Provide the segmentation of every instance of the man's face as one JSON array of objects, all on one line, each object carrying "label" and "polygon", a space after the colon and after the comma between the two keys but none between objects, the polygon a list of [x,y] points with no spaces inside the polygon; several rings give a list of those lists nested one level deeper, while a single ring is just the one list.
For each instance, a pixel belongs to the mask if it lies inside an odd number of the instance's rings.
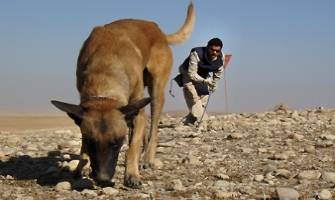
[{"label": "man's face", "polygon": [[212,60],[217,58],[217,56],[219,56],[221,51],[221,47],[219,46],[211,45],[213,46],[210,46],[206,49],[208,49],[208,57]]}]

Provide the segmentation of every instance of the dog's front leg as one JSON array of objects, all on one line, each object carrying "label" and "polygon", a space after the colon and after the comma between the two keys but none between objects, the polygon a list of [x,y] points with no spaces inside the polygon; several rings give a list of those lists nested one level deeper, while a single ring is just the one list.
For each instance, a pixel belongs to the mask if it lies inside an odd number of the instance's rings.
[{"label": "dog's front leg", "polygon": [[73,173],[73,176],[76,178],[81,178],[83,176],[89,176],[90,170],[90,159],[88,153],[87,146],[82,139],[82,144],[80,154],[80,160],[76,168]]},{"label": "dog's front leg", "polygon": [[125,171],[124,184],[129,187],[135,188],[139,188],[142,184],[141,182],[141,178],[139,172],[139,159],[141,151],[141,148],[143,140],[145,127],[146,123],[146,119],[144,109],[141,109],[138,114],[135,118],[134,121],[134,125],[133,132],[131,135],[130,141],[131,141],[129,148],[126,155],[126,164]]}]

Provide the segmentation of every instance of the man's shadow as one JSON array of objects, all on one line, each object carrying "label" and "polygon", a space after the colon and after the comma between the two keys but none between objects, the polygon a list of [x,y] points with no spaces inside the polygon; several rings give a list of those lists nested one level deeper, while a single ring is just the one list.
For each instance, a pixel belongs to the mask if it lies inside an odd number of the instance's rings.
[{"label": "man's shadow", "polygon": [[[46,157],[31,157],[27,155],[12,157],[5,161],[0,161],[0,175],[10,180],[10,176],[17,180],[35,180],[39,185],[46,186],[53,186],[62,181],[69,181],[73,180],[73,175],[69,170],[63,169],[59,166],[59,162],[67,161],[61,157],[61,153],[58,151],[50,151]],[[69,154],[72,159],[79,159],[79,155]]]}]

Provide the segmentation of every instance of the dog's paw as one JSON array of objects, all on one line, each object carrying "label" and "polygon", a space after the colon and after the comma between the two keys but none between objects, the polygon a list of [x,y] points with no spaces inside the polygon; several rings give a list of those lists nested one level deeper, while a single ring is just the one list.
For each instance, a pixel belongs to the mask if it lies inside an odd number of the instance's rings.
[{"label": "dog's paw", "polygon": [[125,176],[124,184],[125,186],[136,189],[140,189],[142,187],[142,183],[140,179],[141,178],[138,178],[134,176],[127,176],[126,178]]},{"label": "dog's paw", "polygon": [[143,164],[143,168],[146,169],[150,169],[148,168],[153,169],[159,169],[163,168],[163,164],[164,165],[162,161],[158,159],[154,159],[154,161],[152,162],[146,162]]}]

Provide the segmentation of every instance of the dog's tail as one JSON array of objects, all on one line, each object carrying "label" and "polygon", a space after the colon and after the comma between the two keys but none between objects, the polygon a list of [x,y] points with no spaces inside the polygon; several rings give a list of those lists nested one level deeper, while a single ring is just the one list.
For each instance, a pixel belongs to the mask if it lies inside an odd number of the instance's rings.
[{"label": "dog's tail", "polygon": [[185,21],[182,27],[176,32],[172,34],[166,35],[167,42],[170,44],[178,44],[183,42],[187,40],[190,36],[194,26],[195,20],[195,13],[194,8],[192,3],[192,1],[188,7],[187,16]]}]

